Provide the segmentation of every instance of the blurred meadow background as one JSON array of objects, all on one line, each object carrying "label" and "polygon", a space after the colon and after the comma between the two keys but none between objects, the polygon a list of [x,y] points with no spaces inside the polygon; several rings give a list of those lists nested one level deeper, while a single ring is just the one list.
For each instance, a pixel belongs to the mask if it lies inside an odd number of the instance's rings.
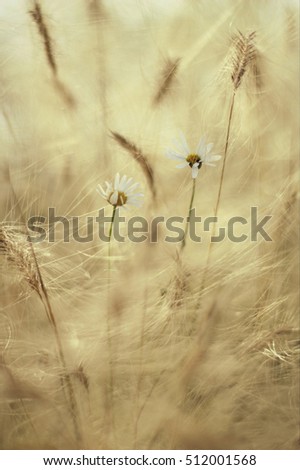
[{"label": "blurred meadow background", "polygon": [[[0,215],[0,447],[9,449],[299,449],[299,247],[298,226],[299,198],[299,2],[282,0],[50,0],[0,0]],[[208,234],[201,233],[202,244],[187,239],[184,251],[176,244],[164,243],[165,229],[160,225],[157,243],[110,242],[110,257],[107,244],[98,239],[96,226],[92,243],[64,242],[62,227],[58,222],[56,242],[28,243],[25,222],[32,215],[48,216],[48,207],[56,207],[56,215],[80,217],[80,230],[84,235],[87,216],[95,216],[103,206],[110,216],[112,208],[96,192],[97,184],[112,180],[117,172],[134,177],[141,185],[145,200],[141,209],[131,208],[124,216],[187,216],[192,185],[190,168],[180,169],[164,154],[181,131],[193,149],[203,134],[222,158],[214,168],[203,165],[196,180],[194,205],[198,216],[215,216],[217,197],[220,226],[233,216],[249,217],[251,207],[258,207],[259,217],[273,215],[267,226],[272,242],[261,239],[236,244],[227,239],[212,246]]]}]

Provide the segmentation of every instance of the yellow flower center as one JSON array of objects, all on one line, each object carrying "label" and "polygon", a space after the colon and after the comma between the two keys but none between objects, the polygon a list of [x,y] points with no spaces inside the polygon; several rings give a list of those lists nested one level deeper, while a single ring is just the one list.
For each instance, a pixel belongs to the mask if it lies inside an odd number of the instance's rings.
[{"label": "yellow flower center", "polygon": [[192,166],[196,163],[198,163],[198,168],[201,168],[202,164],[201,159],[198,154],[191,154],[186,157],[186,161],[188,162],[190,167],[194,167]]},{"label": "yellow flower center", "polygon": [[[113,204],[115,206],[123,206],[127,201],[127,197],[124,192],[122,192],[118,191],[117,203]],[[108,198],[110,202],[110,200],[113,194],[113,191]]]}]

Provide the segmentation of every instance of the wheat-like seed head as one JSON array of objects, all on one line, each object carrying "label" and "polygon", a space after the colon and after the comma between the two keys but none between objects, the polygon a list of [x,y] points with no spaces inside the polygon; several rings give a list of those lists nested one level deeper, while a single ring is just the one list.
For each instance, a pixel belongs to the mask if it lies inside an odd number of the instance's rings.
[{"label": "wheat-like seed head", "polygon": [[52,40],[49,33],[48,28],[43,15],[41,7],[38,2],[34,2],[34,10],[29,11],[29,13],[33,19],[37,26],[40,35],[43,40],[45,52],[49,66],[54,74],[55,76],[57,72],[57,66],[53,51]]},{"label": "wheat-like seed head", "polygon": [[181,59],[177,58],[172,60],[168,58],[165,62],[164,65],[156,92],[153,101],[155,105],[159,104],[165,96],[169,91],[177,73],[180,61]]},{"label": "wheat-like seed head", "polygon": [[0,253],[20,272],[31,288],[37,292],[40,296],[40,286],[39,277],[36,268],[35,262],[33,258],[29,243],[27,242],[26,237],[22,232],[13,227],[7,226],[0,226]]},{"label": "wheat-like seed head", "polygon": [[247,35],[245,35],[240,32],[233,37],[233,44],[234,52],[233,56],[232,61],[233,68],[231,77],[235,90],[239,89],[240,84],[249,64],[252,62],[256,54],[256,50],[254,44],[254,40],[256,33],[252,32]]},{"label": "wheat-like seed head", "polygon": [[144,154],[141,149],[137,147],[134,143],[120,134],[116,132],[110,132],[115,141],[129,153],[139,164],[141,168],[145,175],[152,193],[154,199],[156,196],[156,192],[154,176],[154,171],[152,165],[150,164],[149,159]]}]

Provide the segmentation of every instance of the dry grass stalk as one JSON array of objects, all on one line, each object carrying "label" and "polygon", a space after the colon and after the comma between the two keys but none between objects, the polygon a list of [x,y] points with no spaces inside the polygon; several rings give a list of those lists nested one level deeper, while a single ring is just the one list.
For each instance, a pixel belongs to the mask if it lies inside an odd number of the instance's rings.
[{"label": "dry grass stalk", "polygon": [[17,232],[12,228],[2,226],[0,229],[0,252],[21,272],[31,288],[38,294],[43,304],[49,321],[53,328],[57,346],[59,358],[63,369],[63,380],[66,384],[68,394],[67,398],[73,420],[76,437],[79,443],[82,439],[78,424],[78,410],[70,375],[67,370],[66,362],[61,339],[56,321],[50,302],[48,294],[40,270],[36,255],[29,237],[29,232],[26,237],[22,232]]},{"label": "dry grass stalk", "polygon": [[73,376],[78,379],[78,380],[83,386],[88,393],[89,391],[90,386],[89,382],[89,379],[86,373],[82,364],[78,364],[80,365],[73,371]]},{"label": "dry grass stalk", "polygon": [[[67,365],[63,349],[62,342],[59,332],[56,320],[50,301],[48,293],[41,272],[37,258],[22,209],[14,189],[9,172],[9,178],[11,190],[17,208],[23,221],[27,237],[28,253],[30,253],[30,259],[23,255],[20,259],[22,260],[27,259],[31,269],[34,266],[34,278],[30,277],[31,285],[38,294],[41,300],[50,323],[53,329],[58,351],[58,356],[62,367],[63,373],[62,378],[66,385],[67,394],[66,398],[69,406],[74,428],[77,444],[82,443],[82,436],[78,420],[79,419],[78,410],[75,394],[70,374],[67,369]],[[15,252],[12,259],[16,260]],[[19,266],[21,262],[17,260]]]},{"label": "dry grass stalk", "polygon": [[256,54],[256,50],[253,42],[256,34],[255,32],[252,32],[247,35],[242,34],[239,30],[237,35],[234,36],[233,40],[234,54],[232,60],[233,66],[233,70],[231,76],[235,91],[237,90],[241,84],[242,79],[245,74],[249,64],[254,59]]},{"label": "dry grass stalk", "polygon": [[47,60],[49,66],[52,72],[54,79],[54,86],[58,93],[69,107],[74,107],[76,103],[75,99],[73,95],[62,82],[58,77],[58,69],[55,57],[53,46],[53,42],[40,5],[36,0],[34,3],[34,9],[29,11],[29,13],[33,19],[36,24],[38,28],[39,33],[43,41],[45,53]]},{"label": "dry grass stalk", "polygon": [[7,258],[8,261],[12,263],[22,274],[24,278],[32,289],[40,295],[40,284],[34,261],[32,258],[32,254],[25,237],[23,233],[12,227],[4,225],[0,227],[0,253]]},{"label": "dry grass stalk", "polygon": [[38,28],[39,33],[43,41],[46,57],[50,68],[56,77],[57,71],[57,66],[55,58],[53,49],[52,40],[49,32],[48,27],[45,21],[41,7],[36,0],[34,3],[34,9],[29,11],[29,13],[32,17]]},{"label": "dry grass stalk", "polygon": [[76,104],[76,102],[75,98],[71,92],[62,81],[55,77],[54,84],[54,86],[59,94],[65,102],[70,108],[74,108]]},{"label": "dry grass stalk", "polygon": [[157,90],[153,101],[155,105],[159,104],[169,91],[174,80],[179,66],[180,60],[179,58],[172,60],[167,58],[165,65],[163,69]]},{"label": "dry grass stalk", "polygon": [[148,159],[144,154],[140,148],[139,148],[132,142],[120,134],[116,132],[111,131],[112,136],[116,142],[130,154],[140,166],[144,173],[146,177],[154,199],[156,196],[156,192],[154,176],[154,172],[153,168]]},{"label": "dry grass stalk", "polygon": [[[225,141],[224,156],[222,160],[222,167],[217,199],[214,212],[214,216],[217,217],[219,210],[224,180],[225,171],[231,130],[236,93],[249,66],[253,61],[255,57],[255,48],[253,43],[256,33],[252,32],[247,35],[243,35],[240,31],[233,39],[233,50],[234,50],[232,62],[233,69],[232,70],[231,78],[233,85],[233,90],[230,104],[226,135]],[[200,296],[201,296],[206,284],[207,273],[209,268],[212,248],[212,242],[209,244],[207,260],[200,291]],[[213,238],[215,236],[216,224],[214,224],[212,236]],[[197,309],[200,304],[200,299],[197,304]]]}]

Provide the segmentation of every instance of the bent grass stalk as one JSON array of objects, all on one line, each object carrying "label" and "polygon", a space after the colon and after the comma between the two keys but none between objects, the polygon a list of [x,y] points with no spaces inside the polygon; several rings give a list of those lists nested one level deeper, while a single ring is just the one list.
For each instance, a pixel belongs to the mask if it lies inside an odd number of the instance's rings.
[{"label": "bent grass stalk", "polygon": [[111,135],[114,140],[132,156],[134,160],[138,163],[146,178],[150,188],[154,202],[156,199],[156,191],[155,176],[153,167],[150,163],[149,159],[139,147],[133,142],[117,132],[111,131]]},{"label": "bent grass stalk", "polygon": [[33,265],[26,254],[23,253],[22,249],[18,248],[15,244],[11,242],[8,235],[6,235],[4,230],[0,231],[1,238],[0,243],[3,249],[7,251],[8,259],[15,263],[24,273],[24,276],[29,285],[38,295],[44,307],[49,322],[53,329],[57,349],[58,357],[62,368],[63,374],[62,378],[66,385],[66,390],[63,389],[64,393],[71,415],[73,423],[76,440],[79,446],[83,442],[79,424],[78,421],[78,409],[71,377],[67,369],[67,365],[59,332],[48,294],[40,269],[34,249],[30,240],[29,233],[26,224],[25,225]]},{"label": "bent grass stalk", "polygon": [[72,382],[70,374],[69,374],[61,340],[56,320],[47,291],[32,242],[30,236],[26,222],[16,194],[11,181],[10,174],[9,175],[10,184],[12,193],[21,216],[24,222],[28,242],[34,265],[36,271],[37,283],[37,288],[35,289],[44,307],[48,319],[53,329],[54,335],[56,342],[59,360],[61,364],[63,372],[63,380],[65,381],[67,392],[66,400],[70,409],[70,413],[72,418],[77,444],[81,446],[83,443],[83,439],[78,419],[78,407]]}]

